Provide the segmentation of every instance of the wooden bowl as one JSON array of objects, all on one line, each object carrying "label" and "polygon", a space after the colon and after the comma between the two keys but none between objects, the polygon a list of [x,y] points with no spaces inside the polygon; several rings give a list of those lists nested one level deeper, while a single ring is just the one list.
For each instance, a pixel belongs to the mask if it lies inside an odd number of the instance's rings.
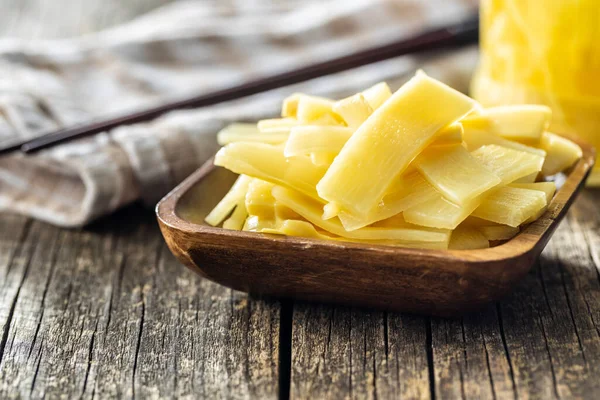
[{"label": "wooden bowl", "polygon": [[387,246],[325,241],[313,239],[228,230],[209,226],[204,223],[204,218],[229,189],[236,177],[232,172],[214,166],[211,159],[158,203],[156,210],[161,230],[170,249],[179,260],[200,275],[223,285],[246,292],[324,302],[331,302],[443,316],[456,315],[477,309],[503,296],[526,274],[545,246],[584,183],[594,163],[595,151],[591,146],[572,137],[583,149],[583,156],[557,184],[562,184],[550,204],[547,212],[512,239],[496,247],[478,250],[431,250],[396,248]]}]

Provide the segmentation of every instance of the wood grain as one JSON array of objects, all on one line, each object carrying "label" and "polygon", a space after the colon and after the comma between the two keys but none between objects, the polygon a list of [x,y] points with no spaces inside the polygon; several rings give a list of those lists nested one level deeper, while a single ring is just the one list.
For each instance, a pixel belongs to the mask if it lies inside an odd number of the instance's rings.
[{"label": "wood grain", "polygon": [[294,311],[292,338],[292,366],[291,399],[338,398],[341,393],[346,397],[362,398],[430,398],[427,330],[428,318],[375,311],[368,311],[343,307],[319,306],[303,303],[296,303]]},{"label": "wood grain", "polygon": [[[278,392],[279,346],[279,302],[254,299],[195,276],[180,266],[167,250],[150,215],[138,209],[130,209],[85,231],[65,231],[36,222],[30,223],[19,217],[2,216],[2,226],[22,231],[22,237],[4,234],[0,239],[2,251],[1,276],[5,277],[1,291],[0,327],[2,334],[0,353],[0,398],[19,396],[24,398],[59,397],[111,398],[120,397],[162,398],[175,395],[209,398],[275,398]],[[120,230],[112,229],[118,223]]]},{"label": "wood grain", "polygon": [[[199,278],[180,266],[167,250],[151,213],[134,206],[83,231],[66,231],[18,216],[0,215],[0,398],[116,398],[161,398],[178,396],[196,398],[277,398],[279,387],[279,334],[280,304],[276,301],[256,300]],[[134,0],[125,2],[116,0],[0,0],[0,35],[27,39],[74,36],[117,24],[169,1],[165,0]]]}]

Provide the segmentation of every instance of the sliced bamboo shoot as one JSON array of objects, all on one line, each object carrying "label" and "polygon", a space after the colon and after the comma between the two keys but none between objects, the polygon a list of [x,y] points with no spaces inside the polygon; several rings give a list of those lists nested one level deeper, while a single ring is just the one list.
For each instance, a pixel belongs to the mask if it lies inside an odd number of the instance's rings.
[{"label": "sliced bamboo shoot", "polygon": [[514,183],[510,185],[512,187],[543,191],[546,196],[547,203],[550,203],[555,193],[556,189],[556,184],[553,182],[538,182],[534,183]]},{"label": "sliced bamboo shoot", "polygon": [[478,229],[471,227],[461,225],[452,232],[449,244],[449,249],[454,250],[458,250],[481,249],[489,247],[489,241]]},{"label": "sliced bamboo shoot", "polygon": [[501,183],[501,179],[492,172],[492,168],[487,168],[474,157],[463,147],[459,145],[449,147],[443,147],[431,146],[420,154],[414,161],[415,166],[432,185],[449,200],[459,205],[464,204]]},{"label": "sliced bamboo shoot", "polygon": [[296,118],[297,114],[298,103],[302,94],[300,93],[295,93],[285,98],[282,105],[281,116],[285,118]]},{"label": "sliced bamboo shoot", "polygon": [[346,123],[346,125],[354,131],[373,113],[373,109],[365,99],[362,94],[359,93],[336,102],[333,106],[333,111],[342,117]]},{"label": "sliced bamboo shoot", "polygon": [[410,208],[403,213],[405,220],[410,223],[423,226],[442,229],[454,229],[462,222],[481,204],[482,200],[480,196],[461,206],[459,206],[447,200],[443,196],[439,195],[432,200],[427,201]]},{"label": "sliced bamboo shoot", "polygon": [[216,226],[222,223],[241,200],[244,199],[249,185],[252,179],[248,176],[244,175],[240,175],[232,186],[228,193],[223,198],[207,216],[206,215],[205,221],[212,226]]},{"label": "sliced bamboo shoot", "polygon": [[536,182],[539,172],[535,172],[533,173],[518,179],[513,182],[515,183],[532,183]]},{"label": "sliced bamboo shoot", "polygon": [[546,151],[539,149],[506,139],[488,132],[482,129],[474,128],[469,126],[463,125],[464,130],[463,135],[463,139],[469,151],[473,151],[485,145],[491,145],[493,144],[538,155],[542,157],[546,157]]},{"label": "sliced bamboo shoot", "polygon": [[258,216],[262,218],[275,220],[275,200],[271,193],[274,184],[254,177],[250,183],[247,190],[245,198],[245,206],[248,213],[250,215]]},{"label": "sliced bamboo shoot", "polygon": [[314,225],[336,235],[348,238],[366,240],[404,240],[414,242],[443,242],[449,239],[449,231],[422,229],[416,229],[412,227],[382,228],[372,227],[367,227],[351,232],[347,232],[343,227],[339,221],[335,219],[325,220],[321,219],[322,212],[322,208],[321,204],[295,191],[280,186],[276,186],[273,190],[273,195],[278,203],[280,203],[292,209]]},{"label": "sliced bamboo shoot", "polygon": [[281,222],[278,226],[271,228],[266,228],[261,230],[262,233],[275,234],[300,237],[311,238],[326,240],[336,240],[340,238],[317,231],[311,223],[305,221],[295,220],[286,220]]},{"label": "sliced bamboo shoot", "polygon": [[347,231],[352,231],[385,219],[387,219],[404,211],[418,204],[437,198],[439,194],[433,186],[416,170],[412,170],[402,175],[392,186],[390,190],[376,208],[366,217],[356,217],[342,209],[338,216]]},{"label": "sliced bamboo shoot", "polygon": [[330,124],[334,125],[337,124],[343,124],[343,119],[333,111],[334,102],[331,100],[319,97],[305,95],[301,95],[298,101],[296,118],[303,124],[314,124],[316,121],[323,125]]},{"label": "sliced bamboo shoot", "polygon": [[347,127],[337,126],[299,126],[292,128],[284,150],[284,155],[287,157],[302,155],[308,156],[312,153],[319,153],[338,154],[341,149],[353,133],[353,130]]},{"label": "sliced bamboo shoot", "polygon": [[447,249],[448,245],[448,241],[430,242],[414,242],[402,240],[362,240],[333,236],[318,230],[310,222],[295,220],[286,220],[275,227],[262,229],[262,233],[276,234],[325,240],[330,240],[346,242],[354,242],[381,245],[385,245],[401,247],[437,249]]},{"label": "sliced bamboo shoot", "polygon": [[246,220],[242,229],[242,230],[247,231],[261,232],[264,229],[271,228],[275,228],[277,225],[276,219],[266,218],[261,216],[255,215],[249,215]]},{"label": "sliced bamboo shoot", "polygon": [[217,140],[220,145],[224,145],[236,142],[257,142],[269,144],[280,144],[286,142],[289,136],[289,131],[261,133],[258,129],[256,124],[242,123],[235,123],[227,126],[217,134]]},{"label": "sliced bamboo shoot", "polygon": [[314,152],[310,154],[310,159],[312,163],[316,166],[324,166],[326,167],[330,166],[337,155],[337,153],[319,152]]},{"label": "sliced bamboo shoot", "polygon": [[536,182],[538,183],[520,184],[514,183],[509,186],[520,188],[543,191],[546,196],[546,201],[547,205],[536,214],[525,222],[526,223],[532,222],[540,217],[544,214],[554,195],[556,191],[556,184],[553,182]]},{"label": "sliced bamboo shoot", "polygon": [[431,143],[437,131],[461,118],[473,109],[475,101],[440,82],[421,74],[416,76],[403,86],[365,121],[347,142],[317,186],[318,193],[323,199],[340,203],[343,208],[359,216],[366,216],[381,200],[395,177],[404,171],[412,159]]},{"label": "sliced bamboo shoot", "polygon": [[298,125],[299,121],[294,118],[274,118],[272,119],[266,119],[258,121],[257,126],[258,130],[263,133],[289,133],[291,128]]},{"label": "sliced bamboo shoot", "polygon": [[362,92],[362,94],[373,110],[378,108],[393,95],[387,83],[385,82],[380,82]]},{"label": "sliced bamboo shoot", "polygon": [[458,145],[462,143],[463,137],[463,126],[459,123],[454,123],[443,129],[437,134],[431,146],[439,146]]},{"label": "sliced bamboo shoot", "polygon": [[294,157],[287,160],[283,154],[283,148],[259,143],[238,142],[227,145],[219,150],[215,157],[215,165],[224,167],[234,172],[247,175],[292,188],[319,200],[315,187],[317,183],[325,173],[326,167],[315,166],[308,157]]},{"label": "sliced bamboo shoot", "polygon": [[338,216],[341,210],[340,205],[334,202],[330,202],[323,207],[323,213],[322,218],[323,220],[327,220],[335,217]]},{"label": "sliced bamboo shoot", "polygon": [[297,213],[288,207],[285,206],[276,202],[275,205],[275,214],[276,220],[280,221],[285,220],[291,219],[292,220],[302,220],[303,218]]},{"label": "sliced bamboo shoot", "polygon": [[515,236],[519,232],[519,228],[511,227],[507,225],[498,224],[498,223],[471,216],[469,216],[460,226],[466,226],[473,227],[481,231],[487,239],[491,241],[498,240],[507,240]]},{"label": "sliced bamboo shoot", "polygon": [[499,225],[490,225],[482,226],[478,228],[481,232],[489,241],[508,240],[512,238],[518,234],[520,230],[518,227],[514,227],[503,225],[497,224]]},{"label": "sliced bamboo shoot", "polygon": [[546,205],[546,194],[540,191],[507,186],[501,188],[488,196],[483,202],[473,213],[474,216],[501,224],[517,227],[540,212]]},{"label": "sliced bamboo shoot", "polygon": [[540,142],[540,147],[548,153],[542,169],[542,174],[548,176],[553,175],[566,169],[574,164],[582,155],[582,150],[577,144],[561,136],[549,132],[545,132]]},{"label": "sliced bamboo shoot", "polygon": [[223,222],[223,228],[225,229],[238,230],[242,230],[248,214],[246,210],[245,205],[244,199],[240,199],[237,204],[235,209],[229,218]]},{"label": "sliced bamboo shoot", "polygon": [[542,105],[508,105],[489,108],[481,110],[479,114],[467,117],[461,121],[466,127],[472,126],[485,129],[489,132],[511,140],[531,142],[536,142],[540,140],[542,134],[548,127],[551,119],[552,113],[549,107]]},{"label": "sliced bamboo shoot", "polygon": [[493,144],[480,147],[471,153],[473,157],[501,178],[503,184],[505,185],[514,181],[532,174],[537,174],[541,169],[544,162],[544,158],[538,155]]}]

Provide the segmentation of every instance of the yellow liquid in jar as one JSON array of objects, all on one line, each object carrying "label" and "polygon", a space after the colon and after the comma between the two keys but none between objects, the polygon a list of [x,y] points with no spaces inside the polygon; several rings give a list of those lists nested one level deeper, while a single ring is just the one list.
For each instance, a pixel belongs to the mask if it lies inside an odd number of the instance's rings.
[{"label": "yellow liquid in jar", "polygon": [[[485,106],[508,104],[547,104],[554,111],[550,131],[576,134],[600,150],[600,3],[596,0],[481,0],[481,12],[480,63],[471,86],[472,96]],[[587,185],[600,186],[600,166],[596,165]]]}]

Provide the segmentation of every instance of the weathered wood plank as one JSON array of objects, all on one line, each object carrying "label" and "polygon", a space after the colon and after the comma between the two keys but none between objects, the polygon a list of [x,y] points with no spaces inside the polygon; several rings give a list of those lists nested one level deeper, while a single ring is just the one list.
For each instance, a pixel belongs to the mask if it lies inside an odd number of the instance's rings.
[{"label": "weathered wood plank", "polygon": [[371,311],[296,303],[294,310],[292,333],[292,359],[291,398],[306,398],[427,398],[429,394],[428,372],[426,346],[426,318]]},{"label": "weathered wood plank", "polygon": [[[133,397],[169,397],[175,395],[198,397],[273,398],[278,392],[279,303],[248,299],[246,295],[234,292],[197,277],[177,263],[163,244],[151,213],[142,213],[134,208],[134,216],[128,216],[130,210],[98,223],[92,231],[65,231],[19,217],[0,215],[0,363],[0,397]],[[75,36],[125,21],[170,0],[103,1],[41,0],[0,0],[0,36],[39,38]]]},{"label": "weathered wood plank", "polygon": [[512,393],[512,384],[507,361],[502,345],[494,307],[490,307],[487,311],[470,315],[460,319],[435,319],[431,321],[433,357],[435,376],[435,392],[442,398],[470,398],[475,399],[508,398]]},{"label": "weathered wood plank", "polygon": [[[209,398],[274,398],[278,395],[280,303],[249,298],[196,276],[175,261],[162,241],[152,213],[131,208],[103,221],[89,230],[68,232],[35,221],[23,241],[1,237],[0,246],[8,251],[11,268],[7,279],[0,290],[0,299],[14,299],[13,313],[2,309],[5,337],[0,366],[0,397],[90,397],[160,398],[174,395]],[[1,216],[2,222],[24,230],[23,219]]]},{"label": "weathered wood plank", "polygon": [[26,276],[29,269],[29,265],[30,255],[34,245],[33,241],[30,238],[35,235],[29,235],[31,224],[26,218],[15,216],[5,216],[0,218],[0,277],[3,277],[0,281],[0,364],[3,359],[3,355],[9,339],[9,328],[14,315],[17,300],[20,293],[22,283]]},{"label": "weathered wood plank", "polygon": [[[22,390],[20,394],[25,397],[29,396],[37,375],[37,368],[39,364],[39,348],[34,352],[33,346],[39,333],[41,320],[44,314],[44,306],[49,281],[53,268],[53,260],[56,254],[60,239],[56,229],[49,228],[39,223],[31,223],[31,228],[28,235],[22,241],[24,248],[29,247],[24,275],[21,281],[9,277],[6,283],[19,284],[19,289],[14,299],[14,313],[5,329],[8,339],[6,345],[1,349],[0,379],[3,383],[0,387],[0,396],[18,392],[16,382],[21,381]],[[13,327],[20,326],[19,334]]]},{"label": "weathered wood plank", "polygon": [[432,397],[432,389],[430,381],[430,372],[433,368],[432,361],[432,353],[429,326],[429,320],[423,317],[388,313],[387,318],[389,365],[390,373],[395,376],[396,387],[392,394],[401,398],[412,398],[427,399]]}]

